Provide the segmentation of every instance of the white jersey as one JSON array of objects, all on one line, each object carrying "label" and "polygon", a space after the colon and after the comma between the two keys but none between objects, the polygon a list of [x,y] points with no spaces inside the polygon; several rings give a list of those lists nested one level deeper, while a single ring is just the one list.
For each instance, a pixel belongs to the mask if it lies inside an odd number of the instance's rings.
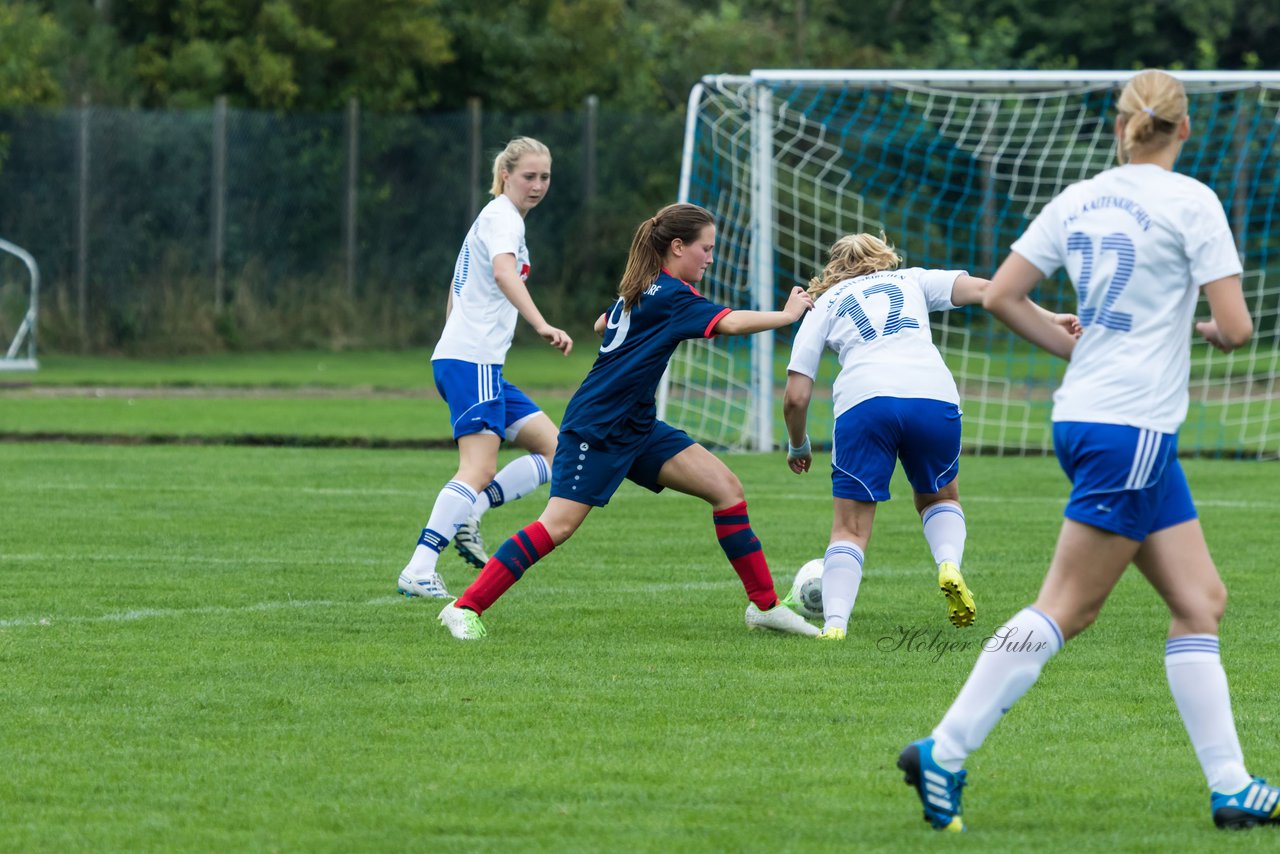
[{"label": "white jersey", "polygon": [[932,340],[928,312],[956,309],[951,299],[954,282],[965,272],[913,268],[881,272],[842,281],[821,295],[803,321],[793,343],[789,370],[815,379],[824,347],[837,352],[841,368],[832,388],[835,417],[863,401],[875,397],[924,398],[959,404],[956,384]]},{"label": "white jersey", "polygon": [[512,340],[519,312],[501,291],[494,276],[493,260],[502,253],[515,255],[515,268],[521,279],[526,280],[530,269],[529,256],[525,241],[525,224],[516,207],[506,195],[502,193],[485,206],[467,234],[456,261],[452,284],[452,308],[431,359],[453,359],[482,364],[503,364]]},{"label": "white jersey", "polygon": [[1221,202],[1210,188],[1194,179],[1151,164],[1132,164],[1114,168],[1071,186],[1049,203],[1011,248],[1048,276],[1065,266],[1076,289],[1081,323],[1085,327],[1054,400],[1053,420],[1120,424],[1167,433],[1176,432],[1187,413],[1192,321],[1200,286],[1243,271]]}]

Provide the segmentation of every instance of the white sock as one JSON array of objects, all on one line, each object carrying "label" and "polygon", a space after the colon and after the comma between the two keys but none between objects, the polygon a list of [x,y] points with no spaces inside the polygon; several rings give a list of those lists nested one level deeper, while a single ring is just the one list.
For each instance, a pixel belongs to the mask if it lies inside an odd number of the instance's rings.
[{"label": "white sock", "polygon": [[460,481],[450,480],[441,490],[434,504],[426,526],[422,532],[412,557],[404,571],[415,578],[434,573],[440,553],[456,533],[457,529],[470,515],[477,496],[470,486]]},{"label": "white sock", "polygon": [[1165,665],[1171,691],[1211,791],[1226,794],[1238,792],[1250,784],[1252,779],[1245,769],[1233,718],[1226,676],[1220,660],[1218,637],[1213,635],[1187,635],[1170,639],[1166,642]]},{"label": "white sock", "polygon": [[969,754],[980,746],[1003,714],[1034,684],[1043,666],[1063,645],[1061,632],[1052,618],[1032,607],[1027,607],[1015,615],[983,644],[983,650],[963,688],[942,720],[932,733],[935,743],[933,758],[944,768],[953,772],[958,771]]},{"label": "white sock", "polygon": [[864,553],[860,547],[851,541],[838,541],[832,543],[825,552],[821,587],[824,616],[824,629],[835,628],[847,630],[850,615],[855,603],[863,572]]},{"label": "white sock", "polygon": [[959,504],[945,499],[927,507],[921,516],[924,535],[932,552],[936,564],[950,562],[961,565],[967,532],[964,513]]},{"label": "white sock", "polygon": [[492,482],[479,494],[471,513],[477,519],[490,509],[525,496],[550,480],[551,464],[542,454],[532,453],[508,463],[497,475]]}]

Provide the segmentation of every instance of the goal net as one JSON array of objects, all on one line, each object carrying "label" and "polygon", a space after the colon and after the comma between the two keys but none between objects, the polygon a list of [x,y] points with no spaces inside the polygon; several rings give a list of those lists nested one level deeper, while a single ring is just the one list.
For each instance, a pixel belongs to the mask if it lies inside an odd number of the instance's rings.
[{"label": "goal net", "polygon": [[[690,93],[680,196],[712,210],[719,226],[715,261],[699,289],[713,299],[736,308],[778,309],[792,286],[806,284],[822,268],[829,245],[847,232],[885,232],[909,266],[962,269],[988,277],[1039,210],[1064,187],[1114,165],[1113,130],[1116,98],[1131,72],[754,71],[750,76],[707,76]],[[1184,453],[1274,458],[1280,455],[1280,226],[1280,73],[1184,72],[1194,130],[1176,167],[1212,187],[1224,205],[1244,262],[1244,287],[1256,331],[1249,345],[1225,356],[1194,336],[1190,408],[1179,442]],[[933,315],[934,337],[960,388],[967,449],[1006,454],[1039,453],[1051,450],[1049,412],[1064,364],[1020,340],[978,307]],[[664,418],[711,445],[736,449],[771,449],[784,441],[779,402],[793,328],[776,333],[684,343],[674,358],[659,400]],[[816,385],[809,430],[815,441],[831,438],[830,382],[838,366],[828,358]],[[1050,309],[1074,311],[1074,290],[1062,272],[1040,284],[1033,298]],[[1196,314],[1208,316],[1203,299]]]}]

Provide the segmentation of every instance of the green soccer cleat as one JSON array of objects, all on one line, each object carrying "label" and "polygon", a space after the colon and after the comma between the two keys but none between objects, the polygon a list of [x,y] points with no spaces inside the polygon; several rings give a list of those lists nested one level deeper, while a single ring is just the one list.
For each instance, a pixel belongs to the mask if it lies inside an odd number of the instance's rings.
[{"label": "green soccer cleat", "polygon": [[843,641],[846,637],[846,630],[833,627],[823,629],[819,635],[817,636],[819,640],[832,641]]},{"label": "green soccer cleat", "polygon": [[948,617],[953,626],[960,628],[971,626],[976,619],[976,609],[972,593],[967,586],[957,564],[948,561],[939,565],[938,584],[947,601],[948,607]]},{"label": "green soccer cleat", "polygon": [[440,613],[438,618],[441,624],[447,628],[454,637],[460,640],[475,640],[485,637],[487,633],[478,614],[470,610],[457,607],[455,602],[448,604]]}]

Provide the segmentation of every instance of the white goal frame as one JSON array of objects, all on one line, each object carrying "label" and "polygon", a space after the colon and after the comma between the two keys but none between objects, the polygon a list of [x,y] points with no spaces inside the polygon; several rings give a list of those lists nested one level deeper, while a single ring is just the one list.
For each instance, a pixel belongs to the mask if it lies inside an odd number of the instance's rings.
[{"label": "white goal frame", "polygon": [[15,256],[26,266],[30,281],[29,297],[26,309],[16,331],[13,339],[0,361],[0,371],[35,370],[39,367],[36,355],[37,319],[40,279],[38,266],[33,256],[22,248],[8,241],[0,239],[0,251]]},{"label": "white goal frame", "polygon": [[[678,200],[690,201],[700,108],[707,91],[732,87],[751,90],[742,102],[750,104],[750,115],[742,124],[750,133],[750,268],[747,272],[750,306],[731,306],[766,311],[778,309],[774,277],[775,237],[774,201],[777,146],[775,122],[779,114],[773,100],[776,88],[798,84],[853,84],[868,88],[913,87],[937,87],[955,91],[991,92],[1013,90],[1020,94],[1071,88],[1119,87],[1138,71],[985,71],[874,69],[861,70],[769,69],[752,71],[749,75],[706,75],[689,93]],[[766,333],[751,337],[749,402],[744,406],[747,419],[738,439],[726,447],[766,452],[780,446],[775,414],[774,335]],[[1172,71],[1183,83],[1219,86],[1228,89],[1239,87],[1280,87],[1280,71],[1245,72]],[[659,418],[667,418],[674,365],[665,375],[658,394]],[[700,343],[688,342],[676,353],[675,362]],[[1026,453],[1028,448],[995,449],[999,452]],[[714,280],[717,271],[714,265],[707,275]],[[713,434],[702,438],[716,445]],[[1267,419],[1272,410],[1267,400]]]}]

